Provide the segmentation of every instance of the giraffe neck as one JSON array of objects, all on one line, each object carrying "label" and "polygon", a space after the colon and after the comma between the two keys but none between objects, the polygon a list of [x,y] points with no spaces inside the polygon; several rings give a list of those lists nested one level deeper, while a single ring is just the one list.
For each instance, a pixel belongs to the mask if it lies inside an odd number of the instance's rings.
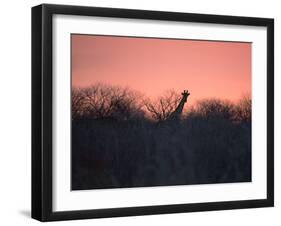
[{"label": "giraffe neck", "polygon": [[169,119],[179,119],[183,110],[184,105],[185,103],[184,99],[182,99],[175,110],[170,116]]},{"label": "giraffe neck", "polygon": [[179,115],[182,113],[184,107],[185,101],[182,99],[179,104],[175,110],[175,113]]}]

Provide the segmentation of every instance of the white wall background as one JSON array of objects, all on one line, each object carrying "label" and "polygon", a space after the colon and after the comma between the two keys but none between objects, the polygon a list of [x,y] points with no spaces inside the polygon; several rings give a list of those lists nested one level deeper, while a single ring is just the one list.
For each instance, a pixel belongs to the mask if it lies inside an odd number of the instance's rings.
[{"label": "white wall background", "polygon": [[[31,28],[31,7],[43,2],[34,0],[24,1],[1,1],[0,25],[0,100],[0,224],[5,226],[14,225],[36,225],[40,223],[30,218],[31,180],[31,109]],[[207,212],[146,216],[104,219],[60,222],[52,223],[58,225],[130,225],[217,225],[256,225],[277,225],[281,211],[281,198],[280,194],[281,186],[280,174],[281,170],[280,154],[281,144],[281,89],[277,86],[281,86],[281,80],[279,76],[281,69],[279,62],[281,58],[280,54],[281,48],[281,32],[280,27],[281,23],[280,4],[278,0],[255,1],[235,0],[230,1],[220,0],[205,1],[201,0],[172,0],[168,1],[160,0],[98,0],[79,0],[61,0],[59,1],[46,1],[45,3],[65,4],[142,9],[153,10],[174,11],[244,16],[265,17],[275,18],[275,136],[275,184],[276,195],[274,208],[269,208]]]}]

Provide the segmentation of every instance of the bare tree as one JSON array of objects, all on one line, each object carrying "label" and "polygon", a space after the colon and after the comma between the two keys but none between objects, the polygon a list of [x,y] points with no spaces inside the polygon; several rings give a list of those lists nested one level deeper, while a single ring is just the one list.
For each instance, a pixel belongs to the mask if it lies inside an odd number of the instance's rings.
[{"label": "bare tree", "polygon": [[75,119],[81,117],[83,115],[84,109],[85,97],[84,93],[81,89],[77,88],[73,88],[72,91],[72,99],[71,97],[72,103],[72,119]]},{"label": "bare tree", "polygon": [[[142,110],[143,105],[142,96],[138,93],[127,88],[123,88],[115,86],[106,85],[101,83],[99,83],[90,87],[82,89],[73,89],[73,105],[72,109],[73,115],[77,115],[77,112],[85,117],[92,118],[112,118],[126,120],[131,118],[140,116],[143,113]],[[79,102],[76,101],[77,97],[81,97]]]},{"label": "bare tree", "polygon": [[236,106],[235,111],[236,111],[235,118],[236,121],[250,122],[251,121],[252,109],[252,102],[251,97],[248,93],[248,95],[245,95],[241,98]]},{"label": "bare tree", "polygon": [[250,122],[251,120],[251,97],[248,95],[244,95],[236,104],[226,100],[216,99],[207,99],[198,101],[195,106],[191,107],[188,112],[186,117],[197,116],[205,118],[222,118],[230,120],[234,122]]},{"label": "bare tree", "polygon": [[154,120],[161,121],[166,120],[172,113],[176,108],[178,104],[182,97],[173,90],[168,90],[165,94],[154,101],[152,101],[149,99],[146,100],[145,103],[146,108],[150,114],[150,115]]},{"label": "bare tree", "polygon": [[97,84],[83,90],[83,92],[85,96],[85,102],[86,108],[84,114],[89,117],[94,118],[101,118],[108,117],[110,116],[110,112],[112,108],[111,98],[112,96],[112,88],[103,84]]},{"label": "bare tree", "polygon": [[234,112],[234,105],[230,102],[225,100],[215,99],[207,99],[199,101],[198,101],[196,105],[192,110],[191,114],[193,114],[206,118],[214,118],[216,117],[228,119],[232,119]]}]

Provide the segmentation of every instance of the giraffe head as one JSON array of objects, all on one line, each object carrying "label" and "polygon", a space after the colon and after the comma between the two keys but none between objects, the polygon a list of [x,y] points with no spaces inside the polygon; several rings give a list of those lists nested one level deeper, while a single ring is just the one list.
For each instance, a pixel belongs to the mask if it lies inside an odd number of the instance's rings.
[{"label": "giraffe head", "polygon": [[184,90],[182,94],[183,97],[182,98],[183,101],[186,102],[188,97],[190,94],[188,91],[189,90]]}]

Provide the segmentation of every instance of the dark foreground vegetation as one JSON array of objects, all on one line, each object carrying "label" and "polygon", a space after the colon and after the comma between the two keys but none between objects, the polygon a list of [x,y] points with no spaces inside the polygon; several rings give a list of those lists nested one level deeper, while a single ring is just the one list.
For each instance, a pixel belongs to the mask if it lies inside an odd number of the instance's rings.
[{"label": "dark foreground vegetation", "polygon": [[251,100],[245,97],[237,104],[215,99],[201,101],[184,113],[180,120],[167,120],[175,108],[181,97],[174,92],[167,92],[164,96],[153,102],[146,99],[138,93],[125,89],[98,84],[90,88],[84,89],[74,89],[72,93],[72,190],[153,186],[241,182],[251,181]]}]

